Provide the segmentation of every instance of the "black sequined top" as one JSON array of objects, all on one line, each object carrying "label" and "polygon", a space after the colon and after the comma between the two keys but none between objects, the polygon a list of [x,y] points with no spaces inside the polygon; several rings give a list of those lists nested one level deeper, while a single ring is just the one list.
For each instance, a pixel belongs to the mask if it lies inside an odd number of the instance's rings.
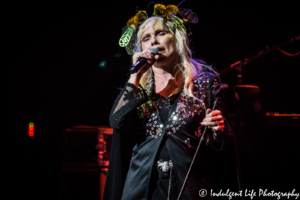
[{"label": "black sequined top", "polygon": [[[157,165],[154,165],[151,177],[149,191],[149,199],[154,200],[167,199],[170,193],[169,200],[176,200],[178,196],[178,189],[176,183],[176,179],[174,174],[174,170],[172,170],[171,177],[171,183],[170,180],[170,175],[169,171],[164,173],[161,169],[157,169]],[[175,101],[179,95],[179,93],[166,98],[160,95],[155,93],[153,96],[153,103],[157,108],[159,115],[161,119],[164,124],[166,123],[170,114],[170,109],[172,105],[174,105]],[[167,149],[165,143],[168,137],[164,137],[158,150],[157,155],[155,161],[170,161],[171,159]],[[170,186],[170,191],[168,190]]]},{"label": "black sequined top", "polygon": [[[205,111],[204,102],[207,98],[209,102],[213,102],[211,91],[219,81],[218,77],[211,73],[207,72],[203,72],[197,75],[193,81],[194,88],[193,93],[194,97],[188,96],[183,90],[176,95],[174,95],[169,98],[165,98],[153,93],[153,81],[148,83],[144,89],[141,88],[137,89],[133,84],[127,83],[115,102],[110,117],[110,122],[111,126],[114,130],[110,163],[106,180],[104,199],[122,200],[137,199],[141,200],[145,199],[166,199],[167,191],[169,184],[168,175],[160,174],[155,174],[156,163],[159,159],[166,160],[172,160],[173,164],[173,174],[171,188],[172,195],[169,199],[177,199],[178,192],[182,186],[196,149],[201,135],[204,129],[200,124],[205,116]],[[182,199],[199,199],[199,190],[204,188],[209,190],[213,187],[215,166],[221,152],[226,149],[227,140],[226,136],[220,144],[212,138],[211,134],[208,134],[203,145],[200,149],[195,161],[185,188],[182,195]]]}]

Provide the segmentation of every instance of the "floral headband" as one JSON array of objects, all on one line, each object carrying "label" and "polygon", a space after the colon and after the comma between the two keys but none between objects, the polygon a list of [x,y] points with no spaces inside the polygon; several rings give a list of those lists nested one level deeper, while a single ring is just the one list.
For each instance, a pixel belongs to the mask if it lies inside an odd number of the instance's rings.
[{"label": "floral headband", "polygon": [[[189,28],[189,23],[198,23],[198,16],[194,13],[190,9],[180,8],[174,5],[170,5],[166,6],[162,4],[155,4],[154,9],[153,16],[161,16],[164,20],[165,25],[172,29],[167,25],[166,21],[171,21],[174,25],[175,29],[173,30],[174,34],[177,29],[181,35],[183,40],[185,40],[185,34],[190,38],[192,34]],[[123,33],[119,41],[119,45],[126,48],[127,53],[130,55],[134,55],[134,47],[135,45],[137,32],[139,27],[148,17],[147,12],[142,10],[140,10],[137,14],[128,20],[127,25],[123,29]]]}]

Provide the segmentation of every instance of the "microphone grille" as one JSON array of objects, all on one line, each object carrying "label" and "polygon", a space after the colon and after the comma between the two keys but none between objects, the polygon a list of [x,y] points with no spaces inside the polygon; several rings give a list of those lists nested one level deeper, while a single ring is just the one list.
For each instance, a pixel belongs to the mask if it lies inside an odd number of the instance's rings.
[{"label": "microphone grille", "polygon": [[158,54],[159,52],[160,51],[156,48],[150,48],[149,50],[154,54]]}]

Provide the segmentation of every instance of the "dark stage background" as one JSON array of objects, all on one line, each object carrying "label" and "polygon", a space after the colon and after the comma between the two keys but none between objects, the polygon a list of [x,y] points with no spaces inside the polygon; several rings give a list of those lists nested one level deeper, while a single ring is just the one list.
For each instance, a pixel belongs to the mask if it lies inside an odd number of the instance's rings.
[{"label": "dark stage background", "polygon": [[[109,1],[101,3],[85,3],[44,1],[37,3],[23,3],[12,5],[7,8],[10,14],[6,16],[13,57],[8,66],[10,70],[9,79],[9,93],[11,118],[8,125],[12,139],[6,150],[10,158],[7,163],[11,171],[9,185],[13,190],[10,194],[12,198],[17,196],[35,199],[60,199],[60,174],[62,166],[62,134],[65,129],[76,125],[109,126],[108,117],[115,98],[126,81],[131,59],[123,48],[119,47],[118,43],[122,30],[128,19],[134,15],[136,6],[147,10],[147,1]],[[191,9],[198,14],[199,22],[192,25],[194,57],[203,59],[219,71],[238,61],[256,54],[267,46],[275,46],[299,35],[299,17],[294,2],[285,1],[278,4],[264,4],[251,1],[245,1],[236,4],[194,1],[186,1],[180,7]],[[266,124],[266,128],[259,134],[266,134],[256,154],[264,163],[253,164],[250,157],[244,158],[244,173],[249,186],[254,187],[261,182],[261,175],[265,175],[265,189],[271,188],[286,191],[296,188],[294,182],[298,182],[296,161],[299,156],[299,119],[292,126],[280,124],[282,117],[276,125]],[[273,51],[268,54],[260,57],[243,68],[243,84],[260,86],[261,105],[266,112],[293,113],[300,113],[298,88],[299,56],[289,57],[278,51]],[[222,82],[227,83],[232,89],[237,84],[235,70],[221,75]],[[300,50],[299,41],[280,47],[288,52],[295,53]],[[28,122],[35,122],[35,137],[28,137]],[[237,112],[235,103],[227,99],[229,113]],[[258,140],[256,136],[249,133],[253,145]],[[103,61],[107,62],[105,68],[98,65]],[[175,4],[180,2],[163,1],[166,5],[170,3]],[[93,184],[87,180],[86,185]]]}]

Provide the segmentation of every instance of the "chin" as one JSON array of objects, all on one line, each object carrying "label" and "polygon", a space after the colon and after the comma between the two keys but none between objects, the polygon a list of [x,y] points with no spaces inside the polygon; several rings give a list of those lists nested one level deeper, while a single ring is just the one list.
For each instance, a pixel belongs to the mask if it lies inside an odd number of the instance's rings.
[{"label": "chin", "polygon": [[156,59],[155,64],[162,64],[167,62],[168,61],[167,57],[163,56],[165,55],[160,55],[158,59]]},{"label": "chin", "polygon": [[158,59],[156,60],[158,61],[162,61],[167,59],[167,57],[165,55],[161,54],[160,54]]},{"label": "chin", "polygon": [[166,66],[172,65],[173,61],[171,61],[171,59],[162,55],[163,56],[158,57],[160,58],[156,60],[154,64],[155,67],[160,68],[166,68]]}]

